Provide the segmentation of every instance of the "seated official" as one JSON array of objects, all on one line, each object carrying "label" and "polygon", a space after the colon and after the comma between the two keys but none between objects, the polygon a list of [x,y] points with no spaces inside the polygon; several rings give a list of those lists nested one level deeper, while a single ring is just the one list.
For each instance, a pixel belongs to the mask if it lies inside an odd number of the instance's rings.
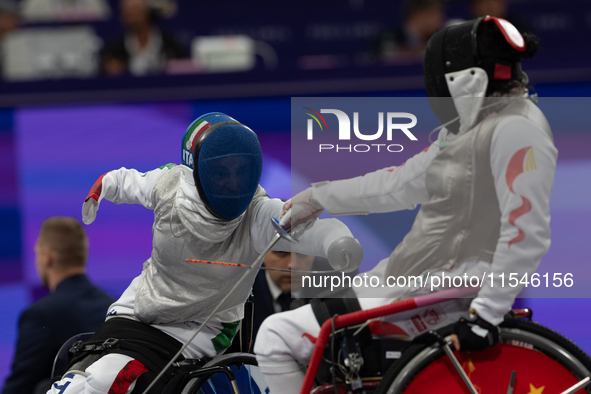
[{"label": "seated official", "polygon": [[52,367],[55,357],[62,344],[76,334],[95,331],[104,321],[109,307],[115,300],[91,283],[85,274],[85,267],[88,251],[88,240],[84,228],[76,219],[68,217],[52,217],[43,222],[35,248],[37,271],[42,284],[52,292],[22,312],[18,325],[18,337],[10,376],[6,379],[2,394],[30,394],[38,391],[34,388],[39,385],[39,391],[46,392],[49,388]]},{"label": "seated official", "polygon": [[[328,289],[323,287],[319,288],[313,287],[302,288],[302,276],[308,276],[312,277],[316,274],[292,273],[268,270],[259,270],[254,283],[250,300],[254,304],[252,338],[255,338],[260,326],[266,318],[276,313],[292,310],[309,303],[311,299]],[[296,253],[270,251],[265,257],[263,265],[268,268],[303,271],[328,271],[333,270],[327,259]],[[235,337],[231,346],[226,352],[240,352],[240,333]],[[357,270],[345,275],[352,276],[356,275]]]},{"label": "seated official", "polygon": [[[301,287],[301,274],[294,274],[287,272],[264,270],[260,269],[257,275],[252,290],[250,300],[254,305],[252,324],[252,338],[254,339],[262,322],[269,316],[275,313],[295,309],[309,302],[309,294],[303,294]],[[270,268],[288,270],[312,270],[315,260],[326,260],[298,253],[275,251],[269,251],[263,261],[263,266]],[[240,338],[242,334],[238,333],[226,353],[241,351],[240,347]],[[245,344],[242,351],[247,351]]]}]

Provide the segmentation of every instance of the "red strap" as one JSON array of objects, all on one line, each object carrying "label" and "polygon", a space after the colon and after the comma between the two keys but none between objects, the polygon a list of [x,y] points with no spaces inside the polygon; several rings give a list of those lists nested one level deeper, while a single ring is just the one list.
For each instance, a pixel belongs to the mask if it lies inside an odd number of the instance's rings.
[{"label": "red strap", "polygon": [[134,359],[127,363],[123,369],[118,374],[108,392],[108,394],[126,394],[129,388],[133,382],[139,378],[143,373],[149,370],[139,361]]},{"label": "red strap", "polygon": [[511,80],[511,67],[507,65],[503,65],[496,62],[495,67],[493,80]]},{"label": "red strap", "polygon": [[86,203],[91,197],[97,201],[99,200],[101,192],[102,192],[102,181],[103,177],[108,173],[104,173],[106,174],[101,175],[93,185],[85,200]]}]

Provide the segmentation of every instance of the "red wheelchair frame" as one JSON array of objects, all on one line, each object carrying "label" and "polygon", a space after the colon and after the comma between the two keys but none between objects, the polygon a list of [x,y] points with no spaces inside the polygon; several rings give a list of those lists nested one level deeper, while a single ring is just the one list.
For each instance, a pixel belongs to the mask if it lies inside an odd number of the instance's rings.
[{"label": "red wheelchair frame", "polygon": [[[400,301],[379,307],[338,316],[325,322],[322,326],[316,341],[314,351],[309,363],[304,382],[301,389],[300,394],[310,394],[325,349],[332,331],[341,328],[362,323],[369,320],[443,302],[464,297],[475,296],[480,288],[456,288]],[[461,375],[465,388],[470,393],[480,393],[471,382],[469,377],[448,345],[440,338],[440,345],[454,365],[455,373]],[[560,392],[564,394],[579,392],[591,382],[590,376],[575,379],[576,384],[569,383],[568,389]],[[367,388],[372,389],[377,388],[378,382],[368,383]],[[510,387],[515,380],[516,371],[512,372]],[[591,359],[585,354],[587,361],[585,366],[588,370]],[[329,391],[315,390],[314,393]],[[543,326],[544,330],[550,331]]]}]

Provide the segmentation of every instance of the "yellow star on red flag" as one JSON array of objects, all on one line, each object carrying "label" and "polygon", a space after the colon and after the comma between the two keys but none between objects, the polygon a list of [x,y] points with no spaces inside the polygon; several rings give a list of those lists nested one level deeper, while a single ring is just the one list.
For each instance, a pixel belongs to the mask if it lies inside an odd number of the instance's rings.
[{"label": "yellow star on red flag", "polygon": [[535,386],[530,383],[529,385],[530,391],[526,394],[543,394],[543,389],[544,391],[545,386],[541,386],[540,388],[536,388]]}]

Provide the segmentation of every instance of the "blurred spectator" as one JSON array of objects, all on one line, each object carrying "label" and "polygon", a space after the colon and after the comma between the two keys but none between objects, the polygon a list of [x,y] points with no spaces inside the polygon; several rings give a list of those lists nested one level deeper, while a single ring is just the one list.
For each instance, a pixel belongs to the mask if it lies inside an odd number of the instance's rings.
[{"label": "blurred spectator", "polygon": [[136,76],[161,73],[165,66],[167,60],[186,57],[186,53],[183,47],[169,34],[162,32],[157,25],[159,17],[158,11],[150,6],[147,0],[120,0],[120,6],[122,23],[126,33],[121,37],[106,44],[102,54],[101,65],[102,71],[108,75],[120,75],[126,72]]},{"label": "blurred spectator", "polygon": [[470,0],[472,16],[476,18],[477,17],[491,16],[503,18],[510,22],[521,32],[531,32],[530,26],[525,21],[509,12],[509,0]]},{"label": "blurred spectator", "polygon": [[49,381],[54,359],[62,344],[71,337],[81,333],[95,331],[105,319],[108,308],[115,300],[98,288],[91,284],[85,274],[85,269],[88,247],[88,240],[84,229],[78,220],[68,217],[52,217],[43,222],[35,247],[37,273],[43,285],[49,288],[51,293],[28,308],[21,314],[18,326],[18,336],[11,374],[5,382],[2,394],[31,394],[37,385],[45,387],[44,393],[49,389]]},{"label": "blurred spectator", "polygon": [[20,19],[18,11],[18,6],[14,0],[0,0],[0,76],[1,74],[3,61],[2,60],[4,50],[3,49],[5,38],[7,34],[18,29],[20,24]]},{"label": "blurred spectator", "polygon": [[110,18],[111,14],[111,10],[106,0],[23,0],[22,5],[22,15],[24,20],[28,22],[75,22],[105,20]]},{"label": "blurred spectator", "polygon": [[407,0],[405,4],[404,13],[405,17],[402,26],[398,28],[381,32],[374,40],[371,52],[375,60],[381,61],[398,60],[402,59],[422,61],[424,52],[427,42],[432,35],[443,26],[445,19],[445,13],[441,0]]},{"label": "blurred spectator", "polygon": [[3,37],[8,33],[17,29],[20,24],[20,20],[18,11],[18,7],[14,0],[0,0],[0,43]]}]

